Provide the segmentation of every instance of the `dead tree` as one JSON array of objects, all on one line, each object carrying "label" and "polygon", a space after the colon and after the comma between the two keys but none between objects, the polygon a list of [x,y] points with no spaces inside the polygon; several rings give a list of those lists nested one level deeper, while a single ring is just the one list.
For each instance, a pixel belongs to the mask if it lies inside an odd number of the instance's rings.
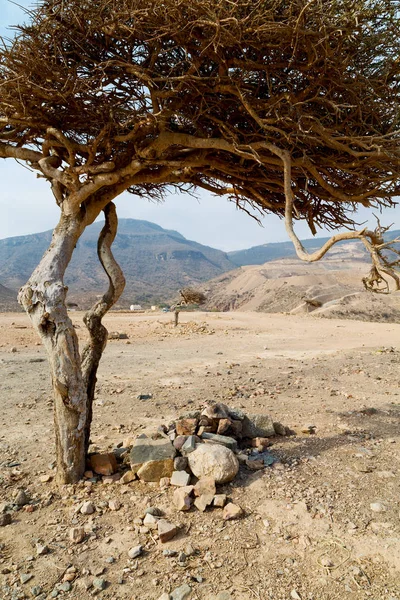
[{"label": "dead tree", "polygon": [[[226,197],[247,212],[269,212],[282,216],[300,259],[316,261],[335,243],[344,239],[359,239],[371,254],[373,269],[364,281],[367,289],[384,290],[390,278],[398,290],[400,286],[396,270],[398,256],[391,259],[381,231],[356,230],[355,212],[358,206],[391,207],[399,190],[400,19],[399,2],[391,0],[340,3],[335,0],[230,0],[97,0],[41,0],[29,14],[30,23],[17,29],[15,39],[0,49],[0,157],[24,161],[36,174],[48,180],[61,214],[49,249],[19,296],[48,352],[54,388],[58,475],[62,482],[74,482],[83,474],[97,366],[107,339],[101,319],[123,290],[124,279],[109,250],[118,225],[113,200],[124,191],[149,198],[160,197],[172,187],[193,191],[198,188]],[[80,356],[76,335],[66,311],[65,271],[81,233],[103,210],[106,224],[99,240],[98,254],[110,282],[108,291],[85,317],[91,341]],[[335,235],[320,251],[308,256],[294,232],[293,220],[305,219],[314,234],[318,227],[349,230]]]},{"label": "dead tree", "polygon": [[179,291],[181,299],[171,306],[171,308],[174,312],[174,326],[177,327],[179,320],[179,314],[183,307],[187,307],[191,305],[195,305],[199,306],[204,304],[206,300],[206,297],[202,291],[196,290],[192,288],[185,288]]}]

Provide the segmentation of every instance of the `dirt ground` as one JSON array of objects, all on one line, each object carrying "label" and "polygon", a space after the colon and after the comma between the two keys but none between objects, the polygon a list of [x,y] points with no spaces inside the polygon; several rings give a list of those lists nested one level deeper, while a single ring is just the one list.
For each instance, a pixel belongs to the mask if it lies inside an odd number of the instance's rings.
[{"label": "dirt ground", "polygon": [[[112,314],[105,320],[109,330],[128,333],[128,340],[110,340],[101,364],[91,440],[102,452],[128,444],[140,433],[153,433],[159,425],[215,399],[252,413],[264,412],[294,430],[297,435],[272,438],[271,451],[279,461],[260,472],[249,472],[243,465],[235,481],[218,489],[242,507],[246,515],[240,520],[223,522],[221,509],[177,513],[172,502],[172,489],[162,490],[158,485],[138,482],[127,484],[82,481],[79,485],[57,488],[52,480],[54,464],[51,390],[44,350],[24,314],[0,314],[0,505],[11,505],[19,489],[25,489],[31,504],[12,513],[12,524],[0,528],[0,600],[52,597],[84,600],[96,595],[105,599],[154,600],[187,582],[192,588],[190,600],[210,600],[226,589],[232,599],[299,600],[400,600],[400,402],[399,393],[400,325],[319,319],[313,317],[239,312],[180,314],[181,326],[172,328],[172,314]],[[164,510],[168,520],[181,526],[179,536],[162,545],[149,533],[140,533],[136,521],[150,505]],[[73,544],[69,537],[70,528],[84,526],[88,537],[80,544]],[[96,512],[88,517],[77,512],[86,499],[94,503]],[[81,313],[70,313],[81,338],[86,337]],[[130,561],[127,551],[139,543],[146,548],[142,556]],[[89,587],[95,576],[108,582],[102,592]],[[165,549],[184,551],[187,559],[166,555]],[[109,509],[109,500],[119,500],[122,506],[117,512]],[[315,436],[301,432],[308,423],[316,426]],[[36,544],[46,545],[49,552],[38,556]],[[70,580],[64,591],[58,585],[66,579]],[[139,400],[138,395],[153,395],[149,400]]]}]

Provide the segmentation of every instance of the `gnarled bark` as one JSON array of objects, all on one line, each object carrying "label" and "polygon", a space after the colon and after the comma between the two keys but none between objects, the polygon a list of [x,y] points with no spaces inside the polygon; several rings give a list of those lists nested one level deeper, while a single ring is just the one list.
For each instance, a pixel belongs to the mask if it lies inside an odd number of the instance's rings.
[{"label": "gnarled bark", "polygon": [[76,244],[86,226],[84,213],[80,210],[78,214],[68,216],[63,213],[57,226],[54,231],[50,246],[25,286],[20,289],[19,302],[24,307],[46,348],[50,364],[54,394],[54,414],[56,441],[57,477],[59,483],[73,483],[81,478],[85,469],[85,455],[84,436],[86,420],[86,389],[80,367],[80,360],[77,336],[66,309],[65,300],[67,289],[62,280]]},{"label": "gnarled bark", "polygon": [[84,321],[90,335],[90,339],[82,353],[82,371],[87,393],[87,406],[85,428],[85,451],[89,447],[90,429],[92,418],[92,408],[97,378],[97,372],[100,360],[107,343],[107,330],[102,323],[102,319],[106,313],[120,297],[125,287],[125,278],[111,251],[111,246],[117,233],[118,221],[114,203],[110,202],[104,209],[105,219],[105,224],[100,234],[98,242],[98,253],[99,259],[109,279],[109,286],[107,291],[103,296],[85,315]]}]

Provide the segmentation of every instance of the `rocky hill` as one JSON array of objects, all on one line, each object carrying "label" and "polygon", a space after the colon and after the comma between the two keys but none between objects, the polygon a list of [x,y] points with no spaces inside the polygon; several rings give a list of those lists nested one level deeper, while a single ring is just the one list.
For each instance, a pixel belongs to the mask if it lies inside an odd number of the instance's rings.
[{"label": "rocky hill", "polygon": [[[186,239],[179,232],[164,229],[150,222],[121,218],[113,250],[125,274],[127,282],[126,290],[118,306],[123,308],[133,304],[149,305],[172,301],[181,287],[203,285],[209,298],[207,308],[225,310],[233,309],[272,312],[313,312],[317,315],[359,318],[370,320],[399,320],[396,296],[386,297],[366,294],[360,278],[368,272],[368,257],[362,244],[350,240],[334,246],[320,264],[306,264],[295,258],[292,242],[268,244],[228,254]],[[48,232],[0,240],[0,310],[16,310],[16,290],[25,283],[50,243],[52,234]],[[66,283],[70,289],[68,300],[85,309],[108,287],[107,279],[97,259],[96,246],[102,222],[92,225],[84,234],[78,244],[66,276]],[[310,252],[324,244],[324,238],[302,241]],[[387,233],[387,239],[398,237],[400,230]],[[247,266],[234,267],[245,262]]]},{"label": "rocky hill", "polygon": [[[236,267],[223,252],[186,239],[176,231],[168,230],[149,222],[130,219],[120,219],[119,231],[113,246],[113,251],[125,274],[127,285],[120,304],[126,306],[132,303],[156,303],[170,300],[182,286],[196,285],[219,275]],[[86,230],[78,244],[66,276],[66,283],[70,289],[68,300],[85,307],[107,288],[107,279],[98,261],[96,250],[98,235],[102,227],[102,222],[96,222]],[[0,241],[0,281],[9,288],[16,290],[26,282],[50,243],[51,230],[43,233],[9,238]]]},{"label": "rocky hill", "polygon": [[208,299],[206,308],[210,310],[235,310],[274,313],[285,312],[293,314],[312,313],[316,317],[354,319],[367,321],[400,322],[400,291],[389,295],[372,294],[364,289],[361,278],[368,273],[369,266],[360,244],[347,243],[333,249],[321,262],[308,264],[294,258],[287,258],[268,262],[262,265],[244,266],[216,278],[203,286]]}]

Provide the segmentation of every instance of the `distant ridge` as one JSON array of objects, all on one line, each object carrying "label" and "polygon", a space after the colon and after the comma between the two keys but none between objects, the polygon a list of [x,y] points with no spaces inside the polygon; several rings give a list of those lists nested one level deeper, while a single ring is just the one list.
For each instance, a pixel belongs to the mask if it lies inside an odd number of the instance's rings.
[{"label": "distant ridge", "polygon": [[[292,242],[288,241],[287,242],[269,243],[252,247],[248,249],[228,252],[227,254],[229,258],[236,266],[259,265],[278,259],[295,257],[295,252]],[[330,238],[327,237],[323,238],[315,238],[302,240],[302,243],[309,252],[312,252],[323,246]],[[335,246],[335,250],[340,248],[343,244],[353,243],[354,244],[359,243],[362,253],[367,258],[367,252],[357,240],[342,242]],[[400,230],[388,231],[385,235],[385,239],[390,240],[400,236]]]},{"label": "distant ridge", "polygon": [[[167,302],[176,295],[181,287],[189,285],[197,285],[236,267],[223,252],[187,239],[177,231],[168,230],[148,221],[129,219],[120,219],[118,233],[113,246],[113,251],[125,274],[127,282],[126,290],[121,300],[121,305],[126,306],[132,303],[150,303]],[[70,266],[67,271],[65,282],[69,287],[68,301],[74,302],[83,307],[94,301],[97,296],[106,290],[108,281],[98,261],[96,250],[99,232],[103,226],[103,222],[96,222],[86,230],[78,243]],[[48,247],[51,240],[52,231],[0,240],[0,280],[6,287],[16,290],[26,282]]]},{"label": "distant ridge", "polygon": [[[268,262],[296,257],[291,241],[261,245],[244,250],[225,253],[219,250],[188,240],[176,230],[168,230],[148,221],[131,219],[120,219],[118,234],[113,246],[113,251],[126,276],[127,286],[118,306],[123,307],[138,303],[147,306],[151,304],[168,303],[176,297],[179,289],[184,286],[196,286],[221,276],[239,267],[249,265],[262,265]],[[8,238],[0,240],[0,310],[19,310],[16,300],[17,290],[26,282],[50,244],[52,231]],[[98,261],[96,250],[98,235],[104,223],[96,222],[86,230],[78,244],[64,281],[69,288],[68,301],[77,303],[81,308],[85,308],[107,289],[108,281]],[[343,261],[346,270],[350,249],[353,263],[368,261],[368,256],[362,244],[356,241],[346,241],[335,246],[323,260],[329,263],[331,259]],[[303,240],[304,247],[311,252],[322,246],[329,238]],[[400,230],[387,232],[385,237],[389,240],[400,236]]]}]

